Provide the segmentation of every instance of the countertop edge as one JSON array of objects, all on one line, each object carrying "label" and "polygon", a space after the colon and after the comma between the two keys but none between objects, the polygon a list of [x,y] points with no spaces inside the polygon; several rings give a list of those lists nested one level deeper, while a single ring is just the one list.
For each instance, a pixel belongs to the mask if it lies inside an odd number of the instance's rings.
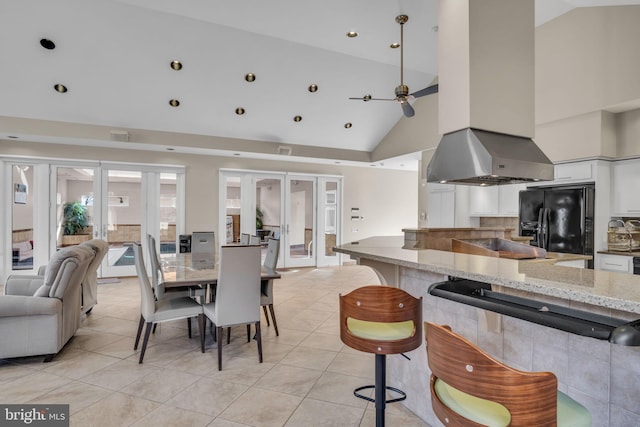
[{"label": "countertop edge", "polygon": [[[527,277],[521,280],[515,280],[499,274],[486,274],[474,272],[472,268],[463,269],[449,266],[405,260],[391,254],[385,255],[381,253],[385,251],[384,246],[370,247],[365,245],[349,248],[345,245],[334,248],[336,252],[343,253],[358,258],[363,258],[371,260],[434,273],[458,277],[499,285],[518,290],[606,308],[640,315],[640,301],[627,300],[616,296],[598,294],[588,291],[592,288],[581,289],[578,285],[543,278]],[[465,257],[471,257],[488,258],[475,255],[461,254],[432,250],[425,250],[403,249],[395,247],[386,247],[391,252],[400,250],[420,253],[429,251],[434,253],[451,254],[461,260],[465,260]],[[581,272],[577,268],[560,266],[544,265],[537,264],[547,269],[562,269],[557,271],[558,275],[567,274],[594,274],[592,270]],[[492,258],[492,263],[515,263],[515,270],[519,270],[519,263],[527,263],[528,261]],[[469,258],[459,264],[473,264],[473,258]],[[513,266],[514,264],[501,264],[505,266]],[[638,285],[640,288],[640,276],[638,276]]]}]

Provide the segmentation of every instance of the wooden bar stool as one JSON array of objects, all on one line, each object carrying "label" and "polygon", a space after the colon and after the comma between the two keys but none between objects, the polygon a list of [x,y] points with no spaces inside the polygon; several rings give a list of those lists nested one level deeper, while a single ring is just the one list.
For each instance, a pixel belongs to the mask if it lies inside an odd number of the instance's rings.
[{"label": "wooden bar stool", "polygon": [[[376,411],[376,427],[382,427],[385,423],[385,411],[386,403],[398,402],[407,398],[403,391],[386,385],[386,355],[404,353],[418,348],[422,340],[421,328],[422,324],[422,298],[415,298],[406,292],[398,288],[387,286],[374,285],[358,288],[346,295],[340,295],[340,335],[343,342],[350,347],[361,351],[375,354],[375,384],[356,388],[353,392],[355,396],[375,403]],[[375,400],[359,393],[361,390],[375,388]],[[391,390],[401,396],[386,401],[386,390]]]},{"label": "wooden bar stool", "polygon": [[514,369],[498,361],[464,338],[452,332],[449,327],[426,322],[424,326],[427,345],[428,363],[432,373],[430,381],[431,399],[434,412],[440,421],[447,426],[500,426],[523,427],[535,426],[546,427],[556,426],[587,427],[591,426],[591,416],[587,409],[557,389],[557,378],[552,372],[525,372]]}]

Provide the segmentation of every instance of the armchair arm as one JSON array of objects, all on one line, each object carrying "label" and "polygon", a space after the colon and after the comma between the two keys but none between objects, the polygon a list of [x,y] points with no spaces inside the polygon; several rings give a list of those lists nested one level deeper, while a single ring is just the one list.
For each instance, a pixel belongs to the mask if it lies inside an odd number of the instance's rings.
[{"label": "armchair arm", "polygon": [[35,292],[44,282],[44,277],[37,275],[10,275],[6,281],[4,291],[5,295],[13,295],[32,296]]},{"label": "armchair arm", "polygon": [[56,298],[44,297],[38,297],[14,295],[5,295],[0,297],[0,318],[7,317],[12,317],[36,315],[49,315],[59,313],[62,308],[62,301]]}]

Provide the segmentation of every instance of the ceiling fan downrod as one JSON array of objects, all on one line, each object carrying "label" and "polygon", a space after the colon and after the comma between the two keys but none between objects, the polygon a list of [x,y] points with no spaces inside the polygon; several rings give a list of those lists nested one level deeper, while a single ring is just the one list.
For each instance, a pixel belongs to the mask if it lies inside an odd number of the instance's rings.
[{"label": "ceiling fan downrod", "polygon": [[400,25],[401,29],[400,40],[400,84],[395,91],[396,97],[401,98],[405,98],[409,95],[409,90],[408,86],[404,85],[403,76],[403,50],[404,46],[403,31],[403,26],[409,19],[408,15],[403,14],[396,16],[395,21]]}]

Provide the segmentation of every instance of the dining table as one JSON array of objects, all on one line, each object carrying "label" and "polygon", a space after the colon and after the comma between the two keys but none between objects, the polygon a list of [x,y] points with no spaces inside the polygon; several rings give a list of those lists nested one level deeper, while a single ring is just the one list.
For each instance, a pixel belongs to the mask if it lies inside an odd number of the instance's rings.
[{"label": "dining table", "polygon": [[[187,289],[195,286],[206,287],[208,291],[207,301],[210,301],[209,293],[214,290],[218,280],[218,260],[213,257],[203,257],[199,255],[194,257],[191,253],[175,253],[171,254],[161,254],[160,259],[162,269],[164,277],[164,289]],[[261,268],[261,292],[264,293],[268,281],[281,278],[281,276],[276,270],[268,268],[263,265]]]}]

